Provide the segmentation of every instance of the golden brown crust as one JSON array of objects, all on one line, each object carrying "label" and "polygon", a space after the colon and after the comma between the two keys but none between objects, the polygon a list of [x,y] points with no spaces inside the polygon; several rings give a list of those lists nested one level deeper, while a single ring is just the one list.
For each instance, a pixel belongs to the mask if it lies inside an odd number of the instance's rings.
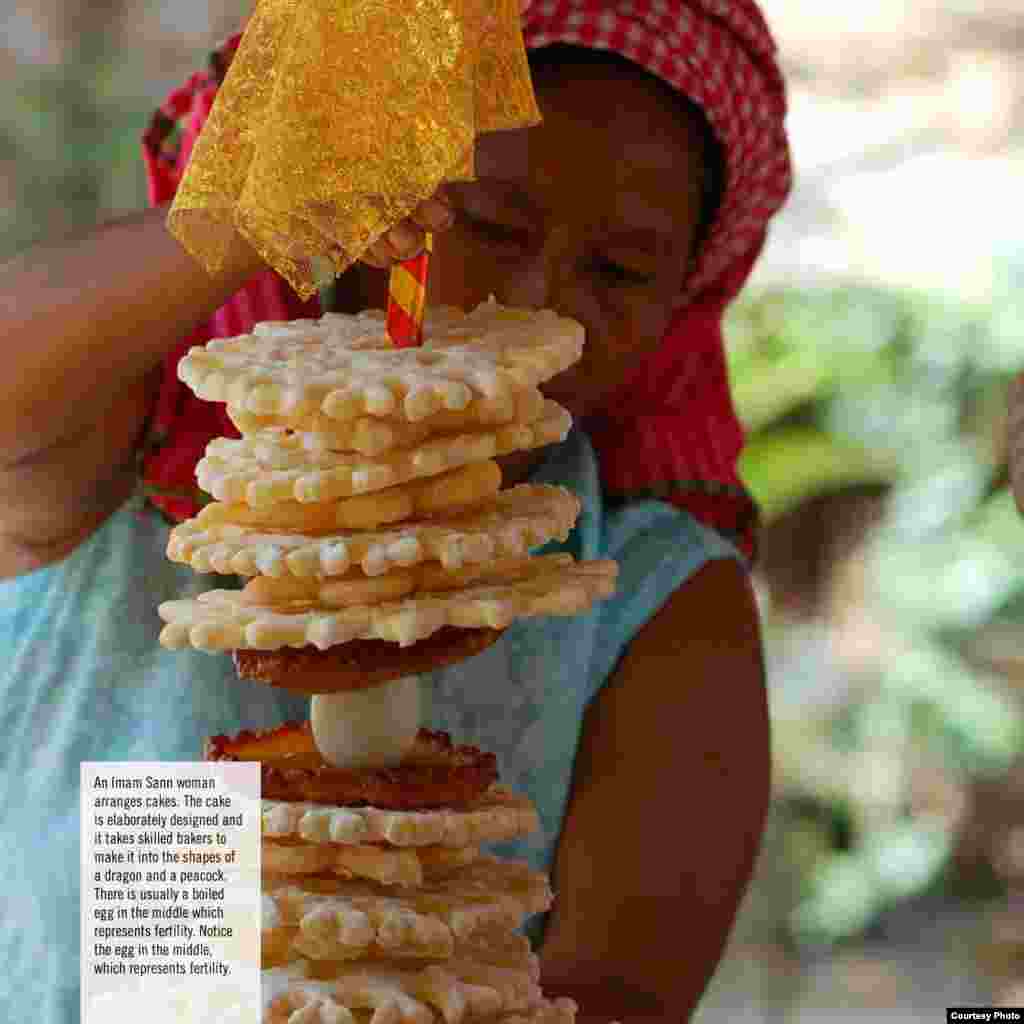
[{"label": "golden brown crust", "polygon": [[316,749],[309,723],[290,722],[275,729],[258,731],[245,730],[233,737],[219,735],[207,739],[203,759],[210,761],[261,761],[262,796],[266,799],[348,806],[368,805],[385,809],[410,810],[455,806],[469,802],[483,794],[498,778],[496,756],[468,745],[454,746],[446,733],[421,729],[411,753],[397,766],[377,769],[339,769],[327,763]]},{"label": "golden brown crust", "polygon": [[355,640],[322,650],[310,645],[299,648],[284,648],[268,651],[242,649],[232,652],[239,678],[265,682],[291,691],[312,695],[370,688],[402,677],[428,671],[472,657],[493,644],[504,631],[499,629],[473,628],[468,629],[446,626],[422,640],[405,647],[393,642],[377,639]]},{"label": "golden brown crust", "polygon": [[310,722],[289,721],[272,728],[257,730],[245,729],[230,737],[225,734],[220,734],[207,738],[204,745],[203,759],[207,761],[272,761],[295,755],[317,753]]}]

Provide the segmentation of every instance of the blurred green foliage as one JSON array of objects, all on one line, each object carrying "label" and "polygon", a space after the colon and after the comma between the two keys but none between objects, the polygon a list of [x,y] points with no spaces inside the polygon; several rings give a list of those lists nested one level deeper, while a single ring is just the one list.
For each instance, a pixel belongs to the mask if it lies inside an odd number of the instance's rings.
[{"label": "blurred green foliage", "polygon": [[878,624],[872,659],[828,700],[807,700],[836,670],[820,658],[802,666],[803,680],[772,680],[783,696],[775,704],[776,745],[784,797],[804,807],[785,844],[803,879],[802,898],[789,921],[790,934],[801,943],[828,944],[859,935],[888,908],[943,881],[959,819],[952,801],[920,800],[921,783],[942,779],[953,794],[979,777],[1004,772],[1024,741],[1024,717],[1004,682],[965,657],[966,643],[990,623],[1010,621],[1024,598],[1024,529],[1006,484],[1002,434],[1008,383],[1022,361],[1016,353],[1024,330],[1021,276],[1008,260],[1004,287],[989,307],[967,306],[943,298],[862,286],[763,293],[741,301],[729,320],[730,362],[739,414],[751,432],[741,469],[769,523],[814,496],[860,483],[889,485],[883,518],[870,537],[865,555],[869,613]]},{"label": "blurred green foliage", "polygon": [[0,161],[13,176],[13,201],[0,206],[0,260],[5,259],[35,242],[88,229],[111,213],[135,210],[145,205],[145,182],[138,143],[154,104],[137,90],[146,75],[140,57],[116,48],[113,35],[98,29],[76,36],[65,61],[58,65],[20,65],[17,88],[6,90],[0,105]]}]

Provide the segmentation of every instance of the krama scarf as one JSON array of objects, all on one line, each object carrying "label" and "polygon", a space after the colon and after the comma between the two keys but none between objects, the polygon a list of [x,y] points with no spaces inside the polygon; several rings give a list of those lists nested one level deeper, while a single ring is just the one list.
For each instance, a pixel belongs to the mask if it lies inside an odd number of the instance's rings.
[{"label": "krama scarf", "polygon": [[[669,84],[702,108],[725,155],[725,185],[719,210],[687,281],[683,281],[672,320],[660,346],[623,381],[604,415],[587,425],[600,460],[603,486],[609,500],[663,499],[684,509],[734,542],[752,562],[756,549],[757,508],[736,473],[744,436],[731,400],[722,331],[723,312],[744,284],[763,245],[768,222],[782,204],[791,186],[790,158],[784,128],[785,94],[771,33],[753,0],[534,0],[523,27],[528,49],[563,43],[616,52]],[[282,279],[269,270],[256,277],[167,357],[144,460],[144,479],[151,501],[175,521],[195,515],[203,499],[195,483],[195,467],[211,437],[238,436],[222,405],[199,401],[177,380],[176,365],[188,348],[214,338],[247,333],[256,321],[320,316],[318,302],[302,303]],[[240,37],[235,37],[211,57],[211,67],[174,91],[155,116],[143,140],[153,204],[168,202],[174,193]]]}]

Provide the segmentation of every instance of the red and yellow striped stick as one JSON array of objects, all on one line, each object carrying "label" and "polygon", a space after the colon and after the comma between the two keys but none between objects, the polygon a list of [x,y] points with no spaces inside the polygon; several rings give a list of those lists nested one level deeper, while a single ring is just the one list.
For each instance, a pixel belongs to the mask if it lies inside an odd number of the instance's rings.
[{"label": "red and yellow striped stick", "polygon": [[432,233],[426,232],[424,250],[415,258],[394,265],[390,273],[386,327],[389,336],[395,347],[414,347],[422,344],[422,328],[425,305],[427,281],[432,245]]}]

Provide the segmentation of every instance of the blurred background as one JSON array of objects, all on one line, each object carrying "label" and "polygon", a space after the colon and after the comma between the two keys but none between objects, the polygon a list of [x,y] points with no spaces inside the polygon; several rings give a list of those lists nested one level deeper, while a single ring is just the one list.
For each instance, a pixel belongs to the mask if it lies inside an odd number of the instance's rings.
[{"label": "blurred background", "polygon": [[[949,1005],[1024,1005],[1024,530],[1008,490],[1004,433],[1007,383],[1024,365],[1024,222],[1017,184],[1024,179],[1024,10],[1018,0],[866,0],[844,5],[762,0],[778,35],[791,85],[791,128],[799,179],[754,282],[729,322],[730,359],[738,409],[751,437],[742,469],[766,519],[757,586],[764,618],[775,736],[775,800],[758,874],[697,1022],[939,1021]],[[0,28],[0,260],[38,239],[76,230],[146,203],[137,141],[153,108],[241,23],[246,0],[6,0]]]}]

